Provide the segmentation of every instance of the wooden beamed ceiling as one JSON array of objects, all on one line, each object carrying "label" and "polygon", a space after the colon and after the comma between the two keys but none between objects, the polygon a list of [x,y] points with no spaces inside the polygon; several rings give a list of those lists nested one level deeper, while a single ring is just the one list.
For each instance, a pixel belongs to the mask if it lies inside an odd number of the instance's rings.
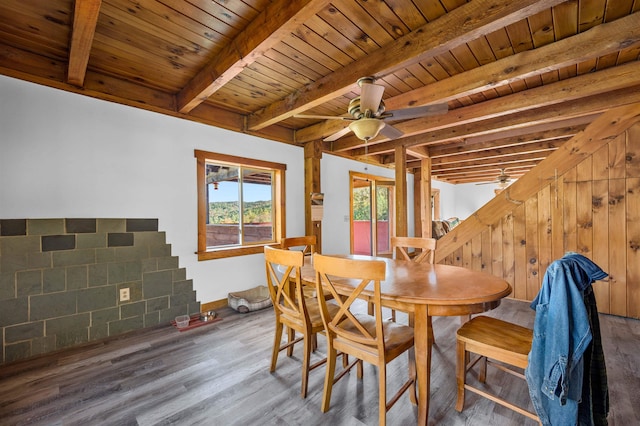
[{"label": "wooden beamed ceiling", "polygon": [[358,78],[371,75],[384,89],[384,101],[387,112],[446,102],[448,113],[389,123],[404,134],[392,140],[381,135],[365,143],[349,132],[337,140],[322,142],[324,152],[393,167],[398,146],[407,147],[406,163],[409,170],[420,167],[422,157],[431,157],[434,178],[451,183],[492,182],[503,168],[513,178],[520,177],[609,109],[640,101],[640,0],[380,0],[240,0],[233,2],[218,0],[49,0],[4,0],[0,5],[0,74],[52,87],[299,146],[319,141],[347,127],[349,120],[296,118],[296,114],[345,117],[350,101],[359,95]]}]

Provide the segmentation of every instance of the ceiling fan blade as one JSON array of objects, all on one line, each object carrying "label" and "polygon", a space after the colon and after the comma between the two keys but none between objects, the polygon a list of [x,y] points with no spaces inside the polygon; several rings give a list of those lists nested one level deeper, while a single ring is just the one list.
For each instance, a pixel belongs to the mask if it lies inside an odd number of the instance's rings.
[{"label": "ceiling fan blade", "polygon": [[360,111],[364,112],[368,109],[373,113],[377,112],[383,95],[384,90],[384,86],[378,85],[376,84],[363,82],[361,85],[360,104]]},{"label": "ceiling fan blade", "polygon": [[294,118],[311,119],[338,119],[342,120],[349,119],[353,119],[352,117],[346,116],[336,116],[316,115],[296,114],[293,115]]},{"label": "ceiling fan blade", "polygon": [[423,106],[410,108],[395,110],[385,112],[384,117],[384,121],[404,120],[428,116],[444,114],[448,111],[448,104],[444,103],[442,104],[427,105]]},{"label": "ceiling fan blade", "polygon": [[331,142],[336,140],[340,138],[350,132],[352,130],[348,127],[346,127],[342,129],[323,139],[323,141],[327,142]]},{"label": "ceiling fan blade", "polygon": [[395,139],[400,137],[404,135],[404,133],[396,128],[390,125],[385,123],[384,127],[381,129],[379,133],[386,137],[390,139]]}]

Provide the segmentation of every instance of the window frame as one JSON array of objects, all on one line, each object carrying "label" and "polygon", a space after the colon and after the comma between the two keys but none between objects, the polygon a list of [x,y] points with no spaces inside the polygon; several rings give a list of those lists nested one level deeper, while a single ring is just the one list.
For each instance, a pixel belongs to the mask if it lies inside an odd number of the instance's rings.
[{"label": "window frame", "polygon": [[[262,253],[265,246],[279,245],[281,240],[285,234],[285,182],[286,164],[272,162],[199,150],[194,150],[197,166],[197,183],[198,249],[196,253],[199,261]],[[205,181],[206,175],[206,161],[217,162],[234,166],[247,167],[269,170],[274,172],[273,192],[274,196],[272,203],[274,211],[273,238],[271,242],[248,245],[227,246],[218,248],[207,248],[206,234],[207,230],[207,186]]]}]

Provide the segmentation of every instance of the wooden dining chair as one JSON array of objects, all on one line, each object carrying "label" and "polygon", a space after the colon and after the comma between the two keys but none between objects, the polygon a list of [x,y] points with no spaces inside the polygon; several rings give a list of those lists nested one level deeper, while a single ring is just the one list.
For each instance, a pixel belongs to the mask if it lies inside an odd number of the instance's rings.
[{"label": "wooden dining chair", "polygon": [[291,237],[282,239],[281,244],[281,249],[300,249],[305,256],[310,256],[316,252],[317,238],[315,235],[305,235],[307,236]]},{"label": "wooden dining chair", "polygon": [[[470,385],[466,380],[467,374],[476,363],[480,363],[480,369],[478,379],[480,383],[486,383],[487,364],[525,380],[524,374],[516,369],[524,370],[528,364],[528,355],[531,349],[533,334],[532,330],[509,322],[486,316],[477,316],[464,324],[457,330],[456,363],[457,397],[456,410],[462,412],[465,401],[465,390],[469,390],[534,420],[539,422],[538,416],[498,396],[478,387]],[[471,354],[477,354],[475,358],[471,360]]]},{"label": "wooden dining chair", "polygon": [[[378,366],[379,386],[379,425],[385,425],[387,412],[406,390],[410,389],[412,402],[416,401],[415,388],[415,373],[414,332],[412,327],[382,320],[380,282],[386,278],[386,265],[384,261],[346,259],[315,254],[314,259],[314,266],[316,273],[316,286],[319,292],[323,287],[329,289],[339,307],[339,311],[332,311],[325,299],[319,298],[327,339],[327,362],[321,410],[325,412],[329,410],[333,384],[343,377],[343,372],[335,378],[336,358],[338,351],[353,356],[358,360],[358,378],[362,378],[362,361]],[[386,365],[404,352],[408,352],[409,364],[409,378],[387,403]],[[362,296],[363,289],[373,282],[373,301],[374,311],[372,316],[365,313],[358,313],[352,304]],[[342,281],[348,279],[348,284],[340,284],[350,286],[348,294],[341,295],[336,289],[336,280]]]},{"label": "wooden dining chair", "polygon": [[[281,242],[281,249],[298,250],[302,252],[305,257],[311,257],[316,251],[317,239],[315,235],[305,235],[307,236],[290,237],[284,238]],[[310,286],[304,286],[303,291],[307,297],[316,297],[316,292],[315,285]],[[332,297],[328,291],[324,291],[324,298],[331,299]]]},{"label": "wooden dining chair", "polygon": [[[284,250],[265,246],[264,251],[266,268],[267,284],[275,313],[275,334],[271,360],[270,371],[275,372],[279,352],[287,348],[287,356],[291,357],[296,343],[303,341],[302,376],[301,395],[304,399],[307,394],[309,371],[325,363],[326,357],[310,366],[310,356],[315,346],[314,342],[317,334],[323,332],[324,328],[317,299],[305,297],[301,280],[301,269],[304,263],[303,255],[301,251]],[[335,305],[327,304],[326,308],[328,312],[334,313],[337,309]],[[283,327],[287,326],[287,341],[282,344]],[[296,337],[296,332],[300,333],[301,337]]]},{"label": "wooden dining chair", "polygon": [[[418,263],[427,262],[433,264],[435,255],[437,240],[433,238],[413,237],[401,237],[395,236],[391,238],[391,248],[395,259],[400,257],[405,260],[410,260]],[[410,252],[411,248],[421,250],[418,252]]]},{"label": "wooden dining chair", "polygon": [[[433,264],[434,262],[437,240],[433,238],[411,237],[401,237],[395,236],[391,238],[391,248],[394,259],[399,259],[411,261],[418,263],[429,262],[427,263]],[[394,322],[396,319],[396,314],[395,310],[391,310],[391,318]],[[411,248],[421,250],[417,252],[410,251]]]}]

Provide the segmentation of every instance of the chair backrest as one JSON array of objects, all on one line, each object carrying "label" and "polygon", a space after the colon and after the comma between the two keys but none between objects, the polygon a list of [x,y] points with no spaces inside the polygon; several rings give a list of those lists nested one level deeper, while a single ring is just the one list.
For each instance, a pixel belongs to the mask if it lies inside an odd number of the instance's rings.
[{"label": "chair backrest", "polygon": [[[376,349],[380,353],[384,353],[384,339],[381,308],[380,283],[386,276],[386,265],[385,261],[369,260],[360,260],[334,257],[315,254],[313,261],[316,272],[316,290],[319,294],[324,288],[330,291],[339,307],[336,313],[332,314],[327,308],[327,303],[323,298],[319,298],[322,316],[326,331],[336,337],[344,339],[362,346],[364,352],[371,352],[371,349]],[[376,321],[375,330],[370,327],[365,327],[352,310],[353,304],[359,297],[364,289],[373,282],[374,296],[372,302],[374,306],[374,314]],[[336,285],[347,285],[352,288],[348,296],[341,296],[336,289]]]},{"label": "chair backrest", "polygon": [[[435,252],[436,248],[437,240],[433,238],[411,237],[399,237],[391,237],[391,246],[394,258],[396,258],[398,251],[404,260],[411,260],[417,263],[428,262],[432,264],[434,263]],[[412,258],[409,253],[408,248],[417,248],[421,249],[421,252]]]},{"label": "chair backrest", "polygon": [[309,316],[306,307],[301,280],[301,268],[304,263],[304,256],[302,252],[298,251],[286,250],[265,246],[264,250],[267,280],[267,285],[277,317],[281,316],[289,320],[300,322],[309,323]]},{"label": "chair backrest", "polygon": [[317,239],[315,235],[310,235],[306,236],[284,238],[281,242],[281,249],[289,249],[301,247],[304,255],[311,255],[316,251]]}]

